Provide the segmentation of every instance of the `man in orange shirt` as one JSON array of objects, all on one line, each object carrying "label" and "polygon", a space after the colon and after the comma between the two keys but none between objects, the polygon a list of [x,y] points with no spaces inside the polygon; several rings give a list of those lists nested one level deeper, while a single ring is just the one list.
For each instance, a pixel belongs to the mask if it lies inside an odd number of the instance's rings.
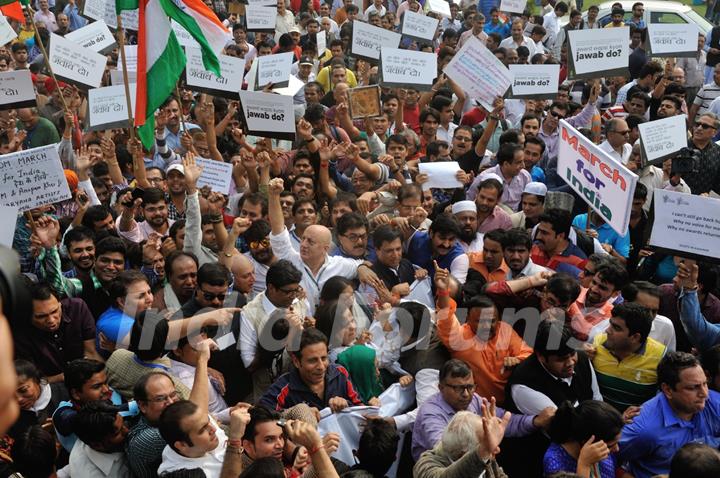
[{"label": "man in orange shirt", "polygon": [[587,340],[588,335],[593,326],[611,317],[615,300],[629,280],[627,270],[620,264],[613,260],[605,263],[598,268],[588,288],[582,288],[579,296],[575,303],[580,311],[580,315],[574,316],[572,320],[572,328],[576,337],[581,340]]},{"label": "man in orange shirt", "polygon": [[528,346],[509,324],[502,322],[495,304],[486,296],[475,296],[465,303],[468,310],[468,315],[465,324],[460,324],[455,314],[457,305],[449,296],[449,272],[445,269],[441,269],[435,264],[435,284],[437,292],[437,331],[440,339],[450,352],[453,358],[465,361],[472,369],[477,393],[484,397],[495,397],[499,405],[504,402],[506,384],[513,368],[533,353],[532,348]]}]

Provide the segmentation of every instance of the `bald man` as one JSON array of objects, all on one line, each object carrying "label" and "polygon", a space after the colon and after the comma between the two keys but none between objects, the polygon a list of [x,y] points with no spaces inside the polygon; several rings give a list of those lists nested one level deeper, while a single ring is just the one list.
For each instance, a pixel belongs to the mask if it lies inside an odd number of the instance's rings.
[{"label": "bald man", "polygon": [[607,122],[605,126],[606,140],[598,147],[623,164],[627,164],[632,150],[632,145],[629,144],[630,130],[625,120],[617,118],[613,118]]},{"label": "bald man", "polygon": [[245,295],[249,300],[252,292],[255,281],[254,265],[246,255],[239,254],[233,256],[230,268],[233,278],[233,290]]},{"label": "bald man", "polygon": [[268,214],[271,226],[270,243],[275,254],[281,259],[287,259],[304,274],[300,285],[304,290],[312,312],[318,304],[320,291],[327,280],[334,276],[341,276],[350,279],[359,278],[361,282],[365,283],[373,287],[382,287],[382,283],[374,272],[370,269],[371,263],[363,260],[328,255],[331,245],[331,233],[329,229],[320,225],[312,225],[307,227],[302,235],[299,252],[294,250],[292,246],[289,233],[285,225],[280,200],[280,195],[284,188],[284,181],[279,178],[273,178],[269,184],[269,205]]}]

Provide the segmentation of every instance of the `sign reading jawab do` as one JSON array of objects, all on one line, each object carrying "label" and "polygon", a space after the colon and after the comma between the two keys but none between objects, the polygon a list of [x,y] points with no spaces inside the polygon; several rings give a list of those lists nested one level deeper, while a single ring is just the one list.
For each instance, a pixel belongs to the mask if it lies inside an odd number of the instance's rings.
[{"label": "sign reading jawab do", "polygon": [[619,162],[612,158],[565,121],[560,120],[560,138],[557,172],[570,187],[587,202],[590,207],[614,230],[621,235],[626,235],[628,228],[633,196],[638,177]]},{"label": "sign reading jawab do", "polygon": [[[627,76],[629,72],[629,27],[624,27],[615,28],[576,30],[568,31],[569,44],[567,57],[568,63],[569,79],[584,78],[595,78],[599,76]],[[603,75],[598,75],[597,72],[603,72]]]}]

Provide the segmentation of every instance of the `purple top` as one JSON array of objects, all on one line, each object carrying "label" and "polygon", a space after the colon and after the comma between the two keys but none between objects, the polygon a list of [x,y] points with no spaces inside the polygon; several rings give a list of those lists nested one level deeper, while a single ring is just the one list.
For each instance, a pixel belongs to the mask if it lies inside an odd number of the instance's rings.
[{"label": "purple top", "polygon": [[[433,448],[440,440],[445,429],[456,412],[443,398],[440,391],[426,401],[419,409],[414,425],[412,439],[412,457],[417,461],[423,452]],[[533,424],[533,416],[517,414],[513,414],[506,430],[505,436],[516,437],[528,435],[537,429]],[[466,411],[481,415],[481,405],[488,402],[475,393]],[[502,417],[506,411],[497,406],[496,413],[498,417]]]},{"label": "purple top", "polygon": [[[575,473],[577,466],[577,462],[560,444],[552,443],[549,447],[544,456],[543,465],[544,476],[550,476],[556,473],[563,472]],[[610,454],[607,458],[599,462],[600,477],[592,477],[595,478],[615,478],[616,463],[614,454]]]}]

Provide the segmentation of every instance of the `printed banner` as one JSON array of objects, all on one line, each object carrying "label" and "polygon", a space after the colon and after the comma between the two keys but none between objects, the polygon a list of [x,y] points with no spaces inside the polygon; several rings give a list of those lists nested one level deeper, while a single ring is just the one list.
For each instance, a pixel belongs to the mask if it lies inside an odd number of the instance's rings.
[{"label": "printed banner", "polygon": [[379,60],[381,48],[398,48],[403,35],[375,26],[354,19],[351,43],[351,54],[363,58],[371,60]]},{"label": "printed banner", "polygon": [[431,89],[433,81],[437,74],[437,57],[434,53],[414,51],[401,49],[383,48],[381,52],[379,71],[380,70],[380,84],[387,87],[405,87],[411,85],[419,90],[427,90]]},{"label": "printed banner", "polygon": [[48,53],[53,71],[57,77],[78,86],[96,88],[100,86],[107,61],[107,56],[94,52],[56,34],[51,34],[50,48]]},{"label": "printed banner", "polygon": [[102,53],[107,53],[117,46],[116,40],[106,23],[102,19],[88,24],[84,27],[66,34],[65,38],[74,42],[83,47],[95,52]]},{"label": "printed banner", "polygon": [[428,16],[407,10],[403,15],[403,18],[401,30],[402,35],[406,36],[421,42],[432,42],[434,39],[438,30],[439,20]]},{"label": "printed banner", "polygon": [[[127,128],[128,124],[127,101],[126,101],[124,84],[92,89],[88,91],[88,104],[89,122],[90,130],[101,130],[113,128]],[[130,83],[129,86],[131,103],[134,118],[136,94],[136,83]]]},{"label": "printed banner", "polygon": [[276,26],[277,12],[277,8],[274,6],[249,5],[245,7],[246,12],[247,30],[255,32],[273,32]]},{"label": "printed banner", "polygon": [[293,102],[293,97],[284,95],[241,90],[239,94],[244,117],[249,133],[258,136],[285,139],[294,139],[295,133],[295,124]]},{"label": "printed banner", "polygon": [[201,158],[196,158],[196,163],[204,168],[197,182],[198,187],[209,186],[212,191],[221,193],[226,195],[230,192],[232,175],[233,165],[230,163]]},{"label": "printed banner", "polygon": [[647,31],[649,48],[648,53],[653,57],[695,57],[697,53],[698,43],[698,36],[699,30],[697,24],[693,23],[683,23],[681,24],[649,24]]},{"label": "printed banner", "polygon": [[196,48],[186,47],[186,53],[187,61],[185,73],[186,83],[192,89],[210,94],[214,96],[220,96],[237,100],[238,96],[238,85],[242,84],[245,65],[246,60],[226,55],[219,55],[221,71],[222,76],[218,77],[214,74],[206,70],[203,64],[201,50]]},{"label": "printed banner", "polygon": [[598,72],[603,72],[604,77],[629,75],[628,69],[629,61],[629,27],[624,27],[615,28],[572,30],[568,31],[569,45],[568,57],[569,79],[582,78],[596,78]]},{"label": "printed banner", "polygon": [[644,164],[653,164],[661,167],[664,160],[672,156],[678,151],[687,146],[686,115],[677,115],[674,116],[640,124],[638,126],[640,134],[641,148],[641,152]]},{"label": "printed banner", "polygon": [[557,167],[557,173],[595,212],[620,235],[627,234],[634,191],[638,177],[619,162],[611,157],[565,121],[561,119],[560,124],[559,151]]},{"label": "printed banner", "polygon": [[552,99],[557,95],[559,79],[559,75],[560,65],[517,65],[511,64],[508,68],[513,77],[511,93],[511,98],[541,98]]}]

